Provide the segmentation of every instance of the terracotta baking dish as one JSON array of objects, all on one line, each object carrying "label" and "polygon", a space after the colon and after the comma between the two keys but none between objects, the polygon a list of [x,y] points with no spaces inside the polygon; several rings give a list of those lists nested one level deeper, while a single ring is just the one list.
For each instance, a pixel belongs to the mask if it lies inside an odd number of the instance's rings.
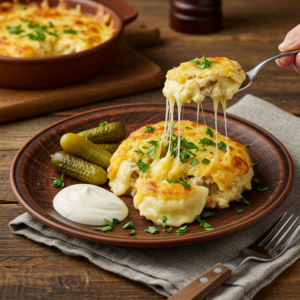
[{"label": "terracotta baking dish", "polygon": [[[103,6],[106,13],[107,11],[115,22],[116,29],[112,38],[100,45],[84,51],[72,54],[48,57],[36,58],[16,58],[0,56],[0,86],[11,88],[34,89],[58,87],[78,82],[91,77],[98,73],[109,65],[116,54],[118,42],[124,26],[134,20],[137,16],[137,11],[132,7],[121,0],[99,0],[95,2],[91,0],[66,0],[70,8],[75,8],[77,4],[81,5],[83,13],[95,15],[100,2]],[[58,5],[58,0],[48,0],[51,7]]]}]

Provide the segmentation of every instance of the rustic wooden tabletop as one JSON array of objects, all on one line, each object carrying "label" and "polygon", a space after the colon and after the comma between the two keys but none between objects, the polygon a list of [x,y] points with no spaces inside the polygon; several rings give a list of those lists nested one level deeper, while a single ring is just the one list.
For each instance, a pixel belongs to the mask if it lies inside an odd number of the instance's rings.
[{"label": "rustic wooden tabletop", "polygon": [[[9,169],[14,156],[20,147],[33,135],[47,126],[68,116],[91,109],[115,104],[145,102],[165,102],[160,89],[72,109],[38,117],[0,125],[0,299],[7,299],[143,299],[165,299],[145,286],[100,269],[82,258],[68,256],[55,249],[12,234],[8,228],[8,222],[24,212],[12,194],[9,183]],[[278,45],[288,31],[299,23],[300,0],[254,0],[250,1],[230,0],[223,1],[224,27],[221,32],[205,36],[182,35],[171,30],[168,25],[168,1],[154,0],[128,0],[139,12],[140,18],[156,25],[161,31],[162,43],[156,47],[141,49],[140,52],[162,67],[164,73],[181,62],[204,54],[208,56],[226,56],[241,63],[245,70],[249,70],[262,60],[278,52]],[[300,90],[300,74],[295,73],[292,67],[281,69],[274,62],[260,71],[251,87],[245,91],[237,94],[229,104],[235,104],[244,94],[249,93],[262,98],[293,114],[300,115],[300,104],[299,100]],[[256,295],[255,300],[299,299],[300,262],[297,262]],[[211,103],[206,100],[204,105],[211,107]]]}]

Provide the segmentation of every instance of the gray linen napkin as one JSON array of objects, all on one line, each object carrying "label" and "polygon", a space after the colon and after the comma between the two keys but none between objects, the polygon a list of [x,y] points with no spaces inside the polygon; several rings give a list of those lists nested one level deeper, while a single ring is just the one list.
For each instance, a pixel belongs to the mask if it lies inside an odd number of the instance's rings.
[{"label": "gray linen napkin", "polygon": [[[300,203],[299,199],[300,189],[300,136],[298,132],[300,125],[300,119],[258,98],[248,95],[232,107],[228,111],[251,121],[261,126],[278,138],[285,146],[292,157],[295,167],[295,179],[293,189],[289,197],[281,207],[272,215],[258,224],[248,229],[233,235],[213,241],[190,246],[158,249],[132,249],[109,246],[88,242],[62,234],[45,226],[26,213],[19,216],[8,225],[15,234],[23,235],[37,242],[56,247],[68,255],[81,256],[88,258],[94,264],[106,270],[120,275],[132,280],[143,283],[162,295],[169,296],[175,293],[215,264],[219,262],[223,263],[239,254],[240,250],[251,243],[263,233],[285,210],[300,215]],[[229,281],[209,298],[216,300],[247,300],[253,298],[258,291],[271,282],[284,270],[296,261],[300,256],[300,234],[287,252],[279,258],[269,263],[248,262],[235,273]]]}]

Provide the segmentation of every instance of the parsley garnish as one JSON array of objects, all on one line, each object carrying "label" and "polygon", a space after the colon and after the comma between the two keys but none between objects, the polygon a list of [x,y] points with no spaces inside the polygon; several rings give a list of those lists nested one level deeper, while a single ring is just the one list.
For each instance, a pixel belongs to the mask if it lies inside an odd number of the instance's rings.
[{"label": "parsley garnish", "polygon": [[184,181],[180,181],[180,183],[184,188],[188,188],[192,185],[188,183],[189,182]]},{"label": "parsley garnish", "polygon": [[65,184],[63,180],[63,173],[61,176],[61,179],[59,179],[52,177],[51,179],[55,181],[51,184],[51,185],[55,187],[61,187],[63,188]]},{"label": "parsley garnish", "polygon": [[201,149],[199,150],[204,151],[208,150],[203,146],[205,145],[201,144]]},{"label": "parsley garnish", "polygon": [[92,40],[93,40],[93,36],[92,38],[91,36],[87,39]]},{"label": "parsley garnish", "polygon": [[143,162],[142,162],[141,158],[136,164],[143,173],[145,173],[150,167],[151,166],[147,164]]},{"label": "parsley garnish", "polygon": [[226,152],[226,145],[222,140],[219,144],[218,142],[218,148],[225,151],[223,152]]},{"label": "parsley garnish", "polygon": [[241,199],[241,203],[242,202],[247,205],[250,205],[250,201],[249,203],[244,197]]},{"label": "parsley garnish", "polygon": [[173,227],[169,227],[168,229],[163,229],[163,232],[166,232],[171,233],[173,229]]},{"label": "parsley garnish", "polygon": [[252,160],[252,164],[253,163],[255,167],[256,165],[257,167],[258,163],[256,160]]},{"label": "parsley garnish", "polygon": [[257,187],[257,190],[261,192],[263,191],[267,191],[268,189],[268,187],[262,188]]},{"label": "parsley garnish", "polygon": [[28,22],[30,20],[21,18],[20,20],[23,22]]},{"label": "parsley garnish", "polygon": [[260,181],[258,179],[254,178],[251,179],[258,185],[260,184]]},{"label": "parsley garnish", "polygon": [[144,154],[139,148],[136,150],[134,150],[135,153],[144,155]]},{"label": "parsley garnish", "polygon": [[54,25],[50,22],[49,21],[49,26],[50,28],[54,28]]},{"label": "parsley garnish", "polygon": [[39,24],[33,21],[30,21],[28,25],[29,28],[34,28],[39,27]]},{"label": "parsley garnish", "polygon": [[165,227],[166,226],[167,216],[163,216],[161,219],[163,223],[163,227]]},{"label": "parsley garnish", "polygon": [[89,136],[89,134],[86,134],[85,139],[88,140]]},{"label": "parsley garnish", "polygon": [[189,61],[192,63],[197,64],[195,65],[200,65],[200,63],[198,57],[197,57],[194,59]]},{"label": "parsley garnish", "polygon": [[133,228],[132,230],[129,234],[128,232],[128,235],[132,235],[136,234],[136,232]]},{"label": "parsley garnish", "polygon": [[[191,142],[186,142],[188,141],[184,138],[181,138],[180,143],[180,145],[184,147],[189,150],[194,149],[198,149],[198,148],[195,144]],[[174,144],[176,140],[176,144],[177,144],[178,138],[177,136],[176,139],[174,140]]]},{"label": "parsley garnish", "polygon": [[187,225],[184,226],[179,228],[179,230],[175,231],[179,234],[177,235],[184,235],[187,231],[186,227],[187,229]]},{"label": "parsley garnish", "polygon": [[209,153],[212,155],[214,155],[214,153],[212,152]]},{"label": "parsley garnish", "polygon": [[130,228],[134,227],[133,222],[131,221],[129,222],[122,227],[122,229]]},{"label": "parsley garnish", "polygon": [[70,29],[68,30],[64,30],[63,33],[70,34],[77,34],[77,31]]},{"label": "parsley garnish", "polygon": [[100,122],[99,127],[105,126],[104,125],[108,124],[108,121],[105,121],[101,123]]},{"label": "parsley garnish", "polygon": [[31,33],[27,35],[29,39],[37,41],[39,40],[43,41],[45,40],[44,29],[41,27],[39,27],[34,30],[36,34],[37,35],[35,35]]},{"label": "parsley garnish", "polygon": [[203,157],[202,163],[207,164],[211,163],[210,162],[208,159],[204,158]]},{"label": "parsley garnish", "polygon": [[197,57],[189,62],[196,64],[196,67],[194,68],[203,69],[204,69],[212,66],[213,62],[207,59],[206,60],[205,54],[202,59],[199,61],[198,57]]},{"label": "parsley garnish", "polygon": [[120,222],[118,219],[114,218],[113,219],[112,223],[113,221],[113,225],[119,224]]},{"label": "parsley garnish", "polygon": [[209,212],[203,212],[202,214],[201,212],[201,217],[206,218],[211,216],[215,213]]},{"label": "parsley garnish", "polygon": [[173,183],[176,184],[176,181],[172,179],[170,179],[170,180],[166,178],[166,181],[170,182],[169,183],[169,184]]},{"label": "parsley garnish", "polygon": [[202,138],[204,139],[200,139],[199,144],[208,145],[215,146],[216,145],[213,140],[206,138]]},{"label": "parsley garnish", "polygon": [[187,162],[187,161],[190,157],[190,156],[186,150],[185,150],[181,152],[180,155],[180,161],[183,163]]},{"label": "parsley garnish", "polygon": [[200,223],[199,225],[200,227],[209,228],[212,226],[209,224],[204,220],[203,221],[199,215],[198,214],[195,218],[195,220],[199,222]]},{"label": "parsley garnish", "polygon": [[36,183],[36,185],[40,185],[40,183]]},{"label": "parsley garnish", "polygon": [[112,230],[112,227],[111,226],[107,226],[105,227],[93,228],[93,230],[98,230],[103,231],[103,232]]},{"label": "parsley garnish", "polygon": [[201,218],[200,215],[198,215],[195,217],[196,218],[194,219],[200,223],[201,222]]},{"label": "parsley garnish", "polygon": [[192,128],[187,126],[185,128],[190,130],[194,128]]},{"label": "parsley garnish", "polygon": [[148,147],[144,146],[141,147],[144,149],[150,149]]},{"label": "parsley garnish", "polygon": [[115,225],[120,223],[121,222],[117,219],[115,218],[114,217],[112,221],[110,221],[106,219],[104,219],[108,224],[108,226],[113,227]]},{"label": "parsley garnish", "polygon": [[159,231],[155,226],[149,226],[149,228],[144,230],[144,232],[147,232],[153,234],[156,232],[160,232]]},{"label": "parsley garnish", "polygon": [[193,167],[194,167],[194,166],[199,164],[199,161],[195,158],[193,158],[190,163]]},{"label": "parsley garnish", "polygon": [[216,228],[205,228],[206,231],[213,230]]},{"label": "parsley garnish", "polygon": [[6,27],[9,31],[10,34],[19,34],[25,31],[21,29],[21,25],[18,26],[8,26]]},{"label": "parsley garnish", "polygon": [[241,209],[238,209],[237,212],[239,214],[243,212],[245,212]]},{"label": "parsley garnish", "polygon": [[131,144],[128,150],[128,151],[132,149],[132,145]]},{"label": "parsley garnish", "polygon": [[151,144],[151,145],[150,149],[145,153],[151,157],[156,153],[156,148],[159,144],[159,142],[157,141],[152,140],[147,142],[147,143]]},{"label": "parsley garnish", "polygon": [[248,148],[246,149],[250,148],[250,146],[246,144],[244,145],[243,146],[243,147]]},{"label": "parsley garnish", "polygon": [[147,124],[146,125],[146,129],[143,130],[142,133],[150,133],[148,132],[153,133],[154,128],[150,126]]},{"label": "parsley garnish", "polygon": [[209,128],[207,126],[207,132],[206,130],[205,134],[211,136],[209,137],[213,137],[213,131]]}]

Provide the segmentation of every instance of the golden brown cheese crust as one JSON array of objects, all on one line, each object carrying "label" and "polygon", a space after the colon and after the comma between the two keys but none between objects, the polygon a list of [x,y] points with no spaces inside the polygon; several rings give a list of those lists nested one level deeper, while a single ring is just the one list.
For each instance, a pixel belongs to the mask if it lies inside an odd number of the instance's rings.
[{"label": "golden brown cheese crust", "polygon": [[[253,176],[253,164],[249,156],[246,148],[238,142],[228,139],[228,143],[230,148],[230,153],[226,155],[225,151],[218,148],[218,154],[219,164],[214,161],[216,147],[209,145],[204,145],[206,151],[201,151],[200,139],[207,138],[215,141],[215,130],[210,127],[213,132],[213,138],[205,134],[207,130],[205,125],[196,123],[191,121],[182,121],[181,126],[182,136],[189,142],[193,142],[200,150],[190,150],[195,154],[199,164],[192,166],[190,163],[193,156],[185,163],[181,167],[178,174],[172,174],[172,178],[177,182],[184,179],[194,185],[198,185],[210,187],[210,195],[207,202],[207,207],[212,208],[216,206],[227,207],[229,201],[237,200],[241,198],[242,191],[246,189],[251,189],[251,179]],[[148,141],[154,140],[159,141],[163,134],[164,130],[164,122],[149,125],[154,128],[153,133],[141,133],[146,128],[145,126],[134,132],[122,143],[111,159],[111,164],[108,170],[108,177],[112,182],[117,174],[119,167],[123,161],[131,162],[136,176],[150,178],[160,181],[170,178],[168,174],[169,166],[162,166],[157,170],[158,163],[154,165],[155,161],[151,156],[136,153],[135,150],[139,149],[146,152],[142,147],[146,147],[150,148]],[[136,161],[141,160],[151,166],[144,175],[136,166]],[[219,198],[214,190],[214,186],[219,191],[228,195],[224,204]],[[226,143],[226,137],[218,132],[218,142]],[[161,157],[165,156],[167,149],[163,145]],[[173,128],[175,135],[179,134],[177,124]],[[210,163],[206,164],[202,163],[203,158],[209,159]],[[173,163],[176,160],[172,158]]]},{"label": "golden brown cheese crust", "polygon": [[231,60],[226,57],[211,57],[207,59],[213,62],[210,68],[198,69],[196,63],[188,62],[182,63],[179,67],[172,69],[167,72],[167,78],[163,92],[164,96],[170,101],[176,101],[182,104],[191,102],[192,100],[198,103],[202,102],[205,97],[210,97],[215,100],[223,102],[224,101],[231,98],[236,93],[243,82],[246,78],[245,72],[238,62]]},{"label": "golden brown cheese crust", "polygon": [[114,25],[110,18],[109,14],[104,14],[102,5],[99,9],[98,12],[94,17],[83,14],[80,10],[80,5],[75,9],[68,9],[66,2],[61,0],[57,8],[50,8],[46,0],[40,6],[37,2],[33,2],[28,5],[22,4],[15,4],[8,2],[2,2],[0,5],[0,56],[15,57],[40,57],[69,54],[86,50],[102,43],[112,37],[114,30]]}]

